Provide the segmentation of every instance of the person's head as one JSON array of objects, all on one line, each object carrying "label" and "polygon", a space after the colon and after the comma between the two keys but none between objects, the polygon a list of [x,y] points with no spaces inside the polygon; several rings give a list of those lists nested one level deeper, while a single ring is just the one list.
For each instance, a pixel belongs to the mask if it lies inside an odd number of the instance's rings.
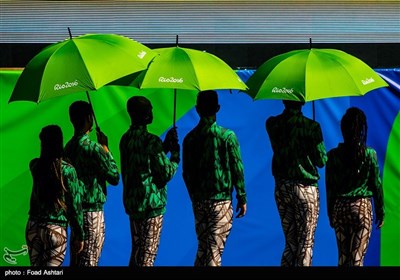
[{"label": "person's head", "polygon": [[69,114],[70,120],[76,130],[82,131],[84,130],[85,132],[92,129],[93,125],[93,111],[92,107],[88,102],[84,101],[75,101],[70,105],[69,110]]},{"label": "person's head", "polygon": [[360,145],[365,146],[367,138],[367,125],[366,116],[362,110],[356,107],[350,107],[343,116],[341,122],[341,129],[343,137],[344,142],[355,146]]},{"label": "person's head", "polygon": [[63,136],[61,128],[57,125],[49,125],[44,127],[43,127],[39,135],[39,138],[41,142],[41,158],[45,158],[49,160],[55,159],[57,158],[61,158],[63,154]]},{"label": "person's head", "polygon": [[153,120],[153,114],[152,110],[153,108],[151,103],[150,100],[143,96],[133,96],[128,100],[127,105],[127,110],[133,124],[144,125],[151,124]]},{"label": "person's head", "polygon": [[283,100],[283,103],[285,107],[285,109],[290,109],[301,110],[302,106],[306,103],[302,101],[285,100]]},{"label": "person's head", "polygon": [[205,91],[200,91],[198,94],[197,98],[196,109],[198,113],[201,117],[208,117],[216,115],[220,108],[220,106],[218,102],[218,95],[216,91],[212,90],[207,90]]},{"label": "person's head", "polygon": [[39,135],[39,138],[41,142],[41,152],[38,169],[34,176],[35,180],[39,187],[38,192],[39,198],[41,202],[47,205],[53,205],[58,209],[62,208],[66,211],[66,205],[63,199],[63,196],[66,190],[63,180],[62,171],[63,147],[63,134],[61,128],[57,125],[50,125],[43,127]]}]

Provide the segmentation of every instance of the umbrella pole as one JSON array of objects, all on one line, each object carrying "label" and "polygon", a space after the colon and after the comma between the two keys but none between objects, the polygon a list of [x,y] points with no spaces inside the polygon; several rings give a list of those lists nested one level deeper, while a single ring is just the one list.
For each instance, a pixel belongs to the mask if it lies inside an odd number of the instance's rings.
[{"label": "umbrella pole", "polygon": [[86,96],[87,94],[88,101],[92,108],[92,110],[94,121],[96,126],[96,130],[99,131],[100,131],[100,128],[97,122],[97,119],[96,119],[93,107],[88,91],[86,91]]},{"label": "umbrella pole", "polygon": [[313,99],[312,104],[313,118],[314,122],[315,120],[315,102]]},{"label": "umbrella pole", "polygon": [[[176,124],[176,97],[177,99],[176,94],[176,88],[174,88],[174,103],[173,107],[174,105],[173,110],[173,125],[174,129],[176,127],[175,122]],[[176,37],[176,46],[178,47],[179,36],[177,34]]]},{"label": "umbrella pole", "polygon": [[[315,120],[315,103],[313,99],[312,103],[313,117],[314,122]],[[309,48],[311,51],[312,47],[312,39],[310,36],[309,41]]]},{"label": "umbrella pole", "polygon": [[174,97],[173,112],[173,126],[175,129],[176,125],[175,126],[176,119],[176,97],[177,99],[176,89],[174,89]]}]

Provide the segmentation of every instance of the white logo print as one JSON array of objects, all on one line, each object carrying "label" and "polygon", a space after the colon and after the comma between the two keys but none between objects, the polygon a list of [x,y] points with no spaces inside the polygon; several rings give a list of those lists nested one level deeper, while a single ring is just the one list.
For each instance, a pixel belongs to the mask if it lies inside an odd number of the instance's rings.
[{"label": "white logo print", "polygon": [[277,93],[288,94],[292,94],[294,92],[293,88],[289,89],[285,88],[281,88],[275,87],[272,89],[272,93]]},{"label": "white logo print", "polygon": [[62,90],[64,89],[78,86],[79,84],[77,80],[73,81],[75,82],[65,82],[62,84],[56,84],[54,85],[54,89],[55,91]]},{"label": "white logo print", "polygon": [[164,83],[183,83],[183,78],[176,78],[172,77],[166,78],[161,76],[160,78],[159,76],[159,82]]},{"label": "white logo print", "polygon": [[143,59],[146,55],[147,54],[146,51],[141,51],[137,56],[139,57],[137,58]]},{"label": "white logo print", "polygon": [[371,77],[369,78],[367,78],[363,80],[361,80],[362,84],[365,85],[375,82],[373,78]]},{"label": "white logo print", "polygon": [[4,249],[3,260],[10,264],[14,264],[13,265],[17,264],[17,260],[16,257],[20,255],[27,255],[28,253],[28,249],[27,245],[22,245],[21,249],[14,250],[7,248],[9,247],[4,247]]}]

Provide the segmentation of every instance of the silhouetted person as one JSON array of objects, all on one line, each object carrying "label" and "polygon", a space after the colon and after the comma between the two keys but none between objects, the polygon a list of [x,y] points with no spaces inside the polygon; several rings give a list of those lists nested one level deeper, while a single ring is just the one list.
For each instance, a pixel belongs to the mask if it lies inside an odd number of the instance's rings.
[{"label": "silhouetted person", "polygon": [[78,174],[78,178],[81,182],[82,191],[83,195],[82,202],[84,221],[85,243],[83,251],[78,254],[71,254],[71,266],[97,266],[103,246],[105,237],[104,204],[106,202],[107,190],[107,184],[116,185],[119,183],[119,172],[115,161],[108,147],[108,138],[98,129],[97,134],[98,143],[90,139],[89,135],[92,130],[94,117],[91,105],[87,102],[83,101],[76,101],[70,105],[69,110],[70,120],[74,127],[74,134],[65,147],[65,154],[70,159]]},{"label": "silhouetted person", "polygon": [[41,143],[41,150],[40,157],[33,159],[30,163],[30,169],[33,179],[33,186],[30,201],[29,217],[26,229],[26,238],[31,266],[61,266],[64,260],[67,246],[67,229],[69,223],[72,231],[72,251],[79,253],[83,247],[84,232],[83,231],[83,217],[81,205],[79,183],[76,172],[73,166],[65,161],[63,157],[63,136],[61,128],[56,125],[48,125],[43,128],[39,136]]},{"label": "silhouetted person", "polygon": [[[127,101],[127,110],[131,119],[131,125],[121,138],[120,143],[121,172],[123,184],[123,201],[126,213],[129,215],[132,241],[132,248],[129,266],[154,266],[155,260],[159,246],[164,214],[166,210],[167,196],[167,184],[176,173],[180,159],[180,148],[177,135],[176,128],[169,130],[163,143],[160,137],[149,132],[147,126],[153,122],[152,106],[150,101],[142,96],[134,96]],[[171,151],[170,159],[166,154]]]},{"label": "silhouetted person", "polygon": [[237,206],[236,211],[240,211],[237,217],[244,217],[247,208],[243,165],[241,157],[239,143],[235,134],[232,130],[216,125],[216,115],[220,108],[216,91],[210,90],[199,92],[197,99],[196,109],[200,117],[199,123],[185,137],[183,143],[183,176],[192,204],[194,215],[198,246],[194,266],[221,266],[223,253],[226,241],[230,233],[233,222],[232,189],[236,189]]},{"label": "silhouetted person", "polygon": [[285,238],[285,246],[281,260],[281,266],[312,266],[312,261],[315,232],[320,209],[320,199],[318,185],[318,181],[320,177],[317,167],[322,168],[327,161],[327,157],[320,124],[304,116],[301,111],[304,102],[283,100],[285,109],[280,115],[269,117],[266,121],[266,128],[271,144],[273,152],[272,165],[272,174],[275,180],[275,198]]},{"label": "silhouetted person", "polygon": [[326,165],[326,182],[328,213],[330,224],[335,230],[338,250],[338,266],[363,266],[364,259],[368,246],[372,229],[373,217],[372,204],[371,200],[373,199],[376,216],[375,220],[378,229],[382,227],[384,222],[384,204],[382,184],[380,177],[380,173],[376,151],[366,145],[367,135],[367,124],[366,117],[363,111],[355,107],[351,107],[346,112],[341,121],[341,129],[344,141],[328,152],[328,161]]}]

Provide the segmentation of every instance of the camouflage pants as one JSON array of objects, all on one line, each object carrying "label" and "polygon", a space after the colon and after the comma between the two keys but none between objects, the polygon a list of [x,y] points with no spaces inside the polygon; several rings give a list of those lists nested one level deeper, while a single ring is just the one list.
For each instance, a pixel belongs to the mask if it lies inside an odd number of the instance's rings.
[{"label": "camouflage pants", "polygon": [[281,266],[312,266],[312,261],[315,232],[319,215],[320,206],[319,195],[319,191],[318,187],[312,186],[308,186],[288,180],[276,181],[275,190],[275,198],[278,209],[285,238],[285,246],[281,261]]},{"label": "camouflage pants", "polygon": [[373,218],[372,205],[370,198],[340,198],[335,201],[333,216],[333,226],[335,230],[339,256],[338,266],[363,266],[364,259],[368,246],[372,229],[372,222]]},{"label": "camouflage pants", "polygon": [[61,266],[65,257],[67,245],[67,233],[66,228],[62,226],[36,222],[29,220],[26,227],[26,238],[31,266]]},{"label": "camouflage pants", "polygon": [[159,215],[148,219],[141,220],[137,220],[130,218],[130,222],[132,242],[132,248],[129,266],[154,266],[154,262],[157,254],[160,241],[161,232],[163,221],[163,215]]},{"label": "camouflage pants", "polygon": [[84,246],[83,250],[79,254],[75,254],[71,253],[71,266],[85,266],[89,267],[98,266],[99,259],[101,254],[105,238],[105,230],[104,211],[98,211],[96,212],[83,212],[84,224],[84,229],[85,235]]},{"label": "camouflage pants", "polygon": [[195,219],[195,226],[198,242],[198,247],[194,266],[221,266],[221,260],[226,241],[231,231],[233,219],[233,210],[231,201],[219,201],[215,202],[211,201],[206,201],[202,202],[198,202],[193,204],[194,215]]}]

